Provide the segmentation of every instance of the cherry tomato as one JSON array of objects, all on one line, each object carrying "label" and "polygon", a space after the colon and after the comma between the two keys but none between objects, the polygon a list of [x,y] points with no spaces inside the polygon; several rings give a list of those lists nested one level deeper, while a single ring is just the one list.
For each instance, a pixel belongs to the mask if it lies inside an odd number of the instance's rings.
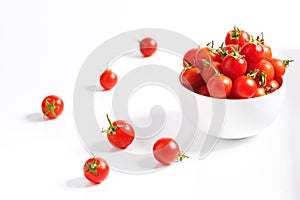
[{"label": "cherry tomato", "polygon": [[255,70],[257,69],[258,71],[257,76],[258,78],[256,79],[257,83],[261,86],[265,86],[266,83],[270,81],[274,78],[274,69],[271,63],[265,60],[261,60],[259,63],[253,64],[248,67],[248,73],[250,73]]},{"label": "cherry tomato", "polygon": [[248,64],[255,64],[261,61],[265,55],[263,46],[259,43],[256,43],[251,41],[249,42],[244,44],[241,49],[240,52],[240,54],[245,55],[245,58]]},{"label": "cherry tomato", "polygon": [[209,98],[210,95],[206,85],[204,85],[200,87],[197,91],[197,93],[201,95],[208,96]]},{"label": "cherry tomato", "polygon": [[225,56],[223,61],[222,62],[222,71],[224,75],[226,75],[233,80],[240,76],[244,75],[246,72],[248,67],[245,58],[242,57],[236,54],[230,54],[226,56]]},{"label": "cherry tomato", "polygon": [[218,75],[211,77],[208,82],[207,85],[208,90],[211,97],[220,98],[225,98],[229,96],[231,92],[232,88],[232,80],[228,77],[224,75]]},{"label": "cherry tomato", "polygon": [[270,46],[264,44],[262,45],[264,50],[264,55],[263,59],[266,60],[270,59],[271,57],[272,59],[272,51],[270,47]]},{"label": "cherry tomato", "polygon": [[221,63],[217,62],[212,62],[212,64],[214,67],[214,69],[211,65],[203,67],[201,74],[203,79],[205,82],[206,84],[210,78],[216,74],[215,68],[216,69],[219,71],[216,73],[221,73]]},{"label": "cherry tomato", "polygon": [[107,119],[109,123],[109,128],[106,130],[101,131],[107,134],[108,141],[114,146],[118,148],[123,149],[127,148],[127,146],[131,144],[134,139],[135,135],[135,132],[133,127],[128,123],[123,120],[118,120],[112,123],[108,115],[106,115]]},{"label": "cherry tomato", "polygon": [[283,77],[280,75],[275,75],[274,77],[274,81],[275,79],[279,84],[279,86],[281,86],[283,82]]},{"label": "cherry tomato", "polygon": [[225,40],[225,43],[226,45],[231,44],[239,44],[237,45],[242,46],[251,39],[249,35],[246,31],[242,30],[235,26],[234,29],[228,32],[227,33]]},{"label": "cherry tomato", "polygon": [[272,93],[278,89],[280,88],[280,84],[275,80],[274,79],[270,81],[266,84],[266,90],[267,94]]},{"label": "cherry tomato", "polygon": [[184,86],[189,89],[193,91],[197,91],[199,87],[205,84],[204,79],[203,81],[202,77],[200,73],[200,70],[197,68],[193,67],[191,68],[185,68],[183,72],[182,70],[180,77],[180,80],[183,86]]},{"label": "cherry tomato", "polygon": [[155,159],[159,162],[164,165],[169,165],[177,160],[180,161],[184,158],[189,158],[181,152],[178,144],[174,139],[170,138],[161,138],[156,141],[153,146],[153,154]]},{"label": "cherry tomato", "polygon": [[254,79],[250,77],[243,75],[245,76],[241,76],[234,80],[233,85],[233,91],[236,96],[241,99],[245,99],[250,98],[254,95],[257,89],[257,85]]},{"label": "cherry tomato", "polygon": [[195,49],[191,49],[185,53],[183,60],[183,66],[186,67],[190,66],[195,67],[196,65],[196,54],[199,49],[200,48],[193,48]]},{"label": "cherry tomato", "polygon": [[213,62],[221,62],[221,58],[217,49],[214,48],[214,41],[212,41],[206,45],[207,46],[202,49],[205,51],[206,51],[210,58]]},{"label": "cherry tomato", "polygon": [[54,119],[58,117],[63,111],[64,109],[64,104],[63,100],[59,97],[54,95],[50,95],[50,96],[45,97],[42,102],[41,107],[42,111],[44,115],[45,116],[50,119]]},{"label": "cherry tomato", "polygon": [[109,166],[107,162],[103,159],[94,157],[95,158],[91,158],[86,161],[83,168],[84,176],[91,182],[95,184],[99,184],[100,183],[107,178],[107,177],[109,173]]},{"label": "cherry tomato", "polygon": [[281,76],[285,74],[286,69],[289,65],[290,62],[293,62],[293,60],[283,60],[275,58],[271,58],[267,60],[273,65],[275,72],[275,76]]},{"label": "cherry tomato", "polygon": [[202,49],[198,49],[198,52],[197,50],[195,57],[196,55],[195,60],[195,67],[196,67],[202,71],[202,70],[206,65],[207,67],[207,63],[211,63],[212,61],[212,60],[209,54],[206,49],[207,48],[200,48]]},{"label": "cherry tomato", "polygon": [[258,37],[257,35],[256,41],[260,43],[262,46],[264,50],[265,55],[264,55],[263,59],[266,60],[270,59],[272,56],[272,51],[270,47],[271,46],[266,45],[264,40],[263,31]]},{"label": "cherry tomato", "polygon": [[251,97],[255,98],[253,97],[258,97],[266,95],[265,88],[261,87],[257,87],[257,88],[254,95]]},{"label": "cherry tomato", "polygon": [[100,79],[100,84],[105,90],[109,90],[115,86],[118,80],[118,78],[116,74],[117,73],[115,73],[110,70],[106,70],[101,74]]},{"label": "cherry tomato", "polygon": [[140,44],[140,51],[143,55],[144,57],[148,57],[152,55],[156,52],[157,48],[157,42],[152,38],[148,37],[143,39],[142,39],[139,44]]}]

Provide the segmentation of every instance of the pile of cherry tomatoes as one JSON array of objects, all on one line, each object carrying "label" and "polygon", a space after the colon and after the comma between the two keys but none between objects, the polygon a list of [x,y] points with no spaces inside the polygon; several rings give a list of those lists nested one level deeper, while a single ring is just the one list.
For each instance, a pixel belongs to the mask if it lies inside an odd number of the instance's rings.
[{"label": "pile of cherry tomatoes", "polygon": [[184,69],[180,76],[181,83],[187,88],[199,94],[216,98],[243,99],[258,97],[266,95],[275,91],[280,88],[283,82],[283,77],[286,69],[293,60],[284,60],[273,57],[271,47],[264,43],[263,32],[256,38],[235,26],[231,31],[227,32],[224,43],[219,48],[214,48],[213,41],[208,44],[204,47],[191,49],[184,54],[183,63]]}]

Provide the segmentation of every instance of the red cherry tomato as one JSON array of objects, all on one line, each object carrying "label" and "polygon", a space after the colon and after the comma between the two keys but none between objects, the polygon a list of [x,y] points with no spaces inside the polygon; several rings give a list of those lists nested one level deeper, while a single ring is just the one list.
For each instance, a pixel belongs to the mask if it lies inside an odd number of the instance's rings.
[{"label": "red cherry tomato", "polygon": [[[248,67],[248,73],[250,73],[255,70],[258,70],[257,77],[259,78],[256,78],[257,83],[261,86],[265,86],[266,83],[270,81],[274,78],[274,69],[271,63],[265,60],[261,60],[259,63],[253,64]],[[261,77],[264,76],[266,77]]]},{"label": "red cherry tomato", "polygon": [[201,74],[203,79],[205,82],[206,84],[210,78],[216,74],[215,69],[216,69],[219,71],[216,73],[221,73],[221,63],[217,62],[213,62],[212,65],[216,68],[214,69],[211,65],[210,65],[203,67]]},{"label": "red cherry tomato", "polygon": [[272,64],[272,65],[274,68],[275,72],[275,76],[281,76],[285,74],[286,69],[286,65],[283,60],[275,58],[271,58],[267,60]]},{"label": "red cherry tomato", "polygon": [[148,37],[143,39],[142,39],[139,44],[140,44],[139,47],[140,47],[140,51],[143,55],[144,57],[148,57],[153,55],[156,52],[157,48],[157,42],[152,38]]},{"label": "red cherry tomato", "polygon": [[264,55],[263,59],[266,60],[270,59],[271,57],[272,59],[272,51],[270,47],[270,46],[264,44],[262,45],[264,50]]},{"label": "red cherry tomato", "polygon": [[107,134],[108,141],[114,146],[118,148],[123,149],[127,148],[132,142],[134,140],[135,134],[134,128],[128,123],[122,120],[118,120],[112,123],[108,115],[106,115],[107,119],[109,123],[109,128],[106,130],[101,131]]},{"label": "red cherry tomato", "polygon": [[245,99],[253,97],[257,89],[257,85],[255,81],[255,80],[250,77],[246,76],[241,76],[234,80],[233,85],[233,91],[236,96],[241,99]]},{"label": "red cherry tomato", "polygon": [[226,75],[233,80],[240,76],[244,75],[246,72],[248,67],[245,58],[242,57],[237,55],[231,54],[230,54],[226,56],[222,62],[222,71],[224,75]]},{"label": "red cherry tomato", "polygon": [[109,173],[109,166],[107,162],[103,159],[94,157],[95,158],[91,158],[86,161],[83,168],[84,176],[91,182],[95,184],[99,184],[100,183],[107,178],[107,177]]},{"label": "red cherry tomato", "polygon": [[244,44],[241,49],[240,52],[241,55],[244,55],[246,60],[248,64],[255,64],[261,61],[265,55],[263,46],[259,43],[256,43],[252,41],[249,42]]},{"label": "red cherry tomato", "polygon": [[195,67],[196,65],[196,54],[199,49],[200,48],[193,48],[195,49],[191,49],[185,53],[183,60],[183,66],[186,67],[190,67],[188,66]]},{"label": "red cherry tomato", "polygon": [[207,63],[211,63],[212,61],[212,60],[209,54],[206,49],[207,48],[200,48],[202,49],[198,49],[198,52],[197,50],[195,57],[196,55],[195,60],[195,66],[202,71],[202,70],[206,65]]},{"label": "red cherry tomato", "polygon": [[200,87],[197,91],[198,94],[203,95],[209,97],[210,95],[206,85],[204,85]]},{"label": "red cherry tomato", "polygon": [[257,87],[257,88],[254,95],[253,94],[253,98],[256,97],[258,97],[266,95],[265,88],[261,87]]},{"label": "red cherry tomato", "polygon": [[116,84],[118,80],[118,78],[116,74],[110,70],[106,70],[101,74],[100,79],[100,84],[105,90],[109,90],[113,88]]},{"label": "red cherry tomato", "polygon": [[256,41],[260,43],[262,46],[264,50],[264,55],[263,59],[266,60],[270,59],[272,56],[272,51],[270,47],[271,46],[269,46],[265,44],[263,32],[258,36],[257,35]]},{"label": "red cherry tomato", "polygon": [[218,75],[211,77],[208,82],[207,85],[208,90],[211,97],[220,98],[225,98],[229,96],[231,92],[232,88],[232,80],[228,77],[224,75]]},{"label": "red cherry tomato", "polygon": [[275,80],[274,79],[272,80],[266,84],[266,90],[267,94],[272,93],[278,89],[280,88],[280,84]]},{"label": "red cherry tomato", "polygon": [[159,162],[164,165],[169,165],[175,161],[177,160],[180,161],[184,158],[189,158],[181,152],[178,144],[174,139],[170,138],[162,138],[158,140],[157,140],[153,146],[153,154],[155,159]]},{"label": "red cherry tomato", "polygon": [[193,91],[197,91],[199,87],[205,84],[204,79],[203,81],[202,77],[200,73],[200,70],[198,68],[192,67],[193,68],[189,68],[183,69],[185,70],[181,72],[180,77],[181,84],[187,88]]},{"label": "red cherry tomato", "polygon": [[240,46],[242,46],[251,39],[250,38],[249,34],[246,31],[242,30],[235,26],[234,29],[228,32],[227,33],[225,40],[225,44],[227,45],[230,44],[236,44]]},{"label": "red cherry tomato", "polygon": [[63,100],[59,97],[54,95],[50,95],[46,97],[45,97],[42,102],[41,107],[42,111],[44,115],[45,116],[50,119],[54,119],[56,118],[63,112],[64,108],[64,104]]},{"label": "red cherry tomato", "polygon": [[279,75],[275,75],[274,77],[274,81],[275,79],[279,84],[279,86],[281,86],[283,82],[283,77]]}]

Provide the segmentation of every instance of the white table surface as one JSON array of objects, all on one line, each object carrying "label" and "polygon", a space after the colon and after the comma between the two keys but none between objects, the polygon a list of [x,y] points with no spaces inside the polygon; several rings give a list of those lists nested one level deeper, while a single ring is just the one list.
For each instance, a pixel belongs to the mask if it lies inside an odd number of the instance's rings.
[{"label": "white table surface", "polygon": [[[61,199],[65,198],[72,199],[100,198],[105,199],[147,199],[168,198],[184,199],[188,196],[192,199],[272,199],[276,200],[299,199],[300,170],[300,139],[298,126],[299,120],[299,69],[297,61],[288,70],[287,98],[275,123],[258,136],[241,140],[220,140],[213,152],[203,160],[199,160],[196,153],[188,152],[191,158],[179,164],[174,164],[166,169],[152,174],[134,175],[120,173],[112,170],[105,182],[95,186],[87,182],[83,176],[82,169],[84,162],[91,156],[82,145],[74,124],[72,109],[73,88],[78,71],[89,53],[106,39],[125,30],[142,27],[153,27],[157,21],[158,27],[173,28],[177,27],[155,18],[153,24],[149,17],[144,25],[142,20],[132,23],[127,22],[132,16],[126,12],[135,11],[134,7],[127,6],[114,7],[114,3],[104,5],[127,17],[126,22],[120,17],[104,20],[105,15],[112,14],[95,2],[89,1],[85,4],[79,1],[68,2],[52,1],[32,1],[26,3],[22,1],[0,2],[1,29],[0,34],[0,88],[1,94],[0,103],[1,107],[0,122],[0,156],[1,160],[0,175],[0,199]],[[42,99],[49,94],[57,94],[65,100],[65,109],[59,120],[43,121],[40,106]],[[279,41],[274,43],[278,55],[300,60],[299,40],[291,44],[292,38],[298,33],[293,31],[289,44]],[[198,36],[198,31],[188,31],[184,27],[182,31],[192,37]],[[272,35],[273,42],[282,32]],[[248,25],[255,28],[255,21],[250,21]],[[158,13],[161,17],[164,11],[159,9]],[[96,26],[98,17],[102,23]],[[271,26],[265,28],[271,32]],[[176,10],[181,10],[179,4]],[[281,10],[278,4],[277,11]],[[104,31],[107,27],[112,29]],[[122,24],[121,28],[115,28]],[[169,15],[175,16],[174,12]],[[98,11],[103,13],[98,15]]]}]

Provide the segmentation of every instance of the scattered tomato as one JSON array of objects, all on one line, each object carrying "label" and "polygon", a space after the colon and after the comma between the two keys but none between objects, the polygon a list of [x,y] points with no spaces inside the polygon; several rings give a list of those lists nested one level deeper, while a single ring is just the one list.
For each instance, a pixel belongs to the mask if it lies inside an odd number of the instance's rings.
[{"label": "scattered tomato", "polygon": [[107,119],[109,123],[109,128],[106,130],[101,131],[105,133],[106,133],[109,141],[112,145],[118,148],[123,149],[127,148],[132,142],[134,140],[135,134],[134,128],[128,123],[123,120],[118,120],[112,123],[108,115],[106,115]]},{"label": "scattered tomato", "polygon": [[153,146],[153,154],[155,159],[159,162],[164,165],[169,165],[174,162],[177,161],[182,161],[182,159],[187,158],[189,157],[185,155],[185,154],[181,152],[178,144],[174,139],[170,138],[162,138],[158,140],[157,140]]},{"label": "scattered tomato", "polygon": [[151,56],[156,52],[157,48],[157,42],[152,38],[148,37],[143,39],[138,43],[140,44],[139,48],[140,46],[140,51],[143,55],[145,57],[149,57]]},{"label": "scattered tomato", "polygon": [[112,71],[107,69],[108,70],[106,70],[101,74],[100,79],[100,84],[105,90],[109,90],[113,88],[116,84],[118,80],[117,74]]},{"label": "scattered tomato", "polygon": [[99,184],[100,183],[107,178],[107,177],[109,173],[109,166],[107,162],[104,159],[100,158],[93,157],[93,158],[88,159],[85,163],[83,168],[84,176],[91,182],[95,184]]},{"label": "scattered tomato", "polygon": [[44,115],[45,116],[50,119],[54,119],[56,118],[63,112],[64,108],[64,104],[63,100],[59,97],[54,95],[50,95],[46,97],[43,100],[41,105],[42,111]]}]

